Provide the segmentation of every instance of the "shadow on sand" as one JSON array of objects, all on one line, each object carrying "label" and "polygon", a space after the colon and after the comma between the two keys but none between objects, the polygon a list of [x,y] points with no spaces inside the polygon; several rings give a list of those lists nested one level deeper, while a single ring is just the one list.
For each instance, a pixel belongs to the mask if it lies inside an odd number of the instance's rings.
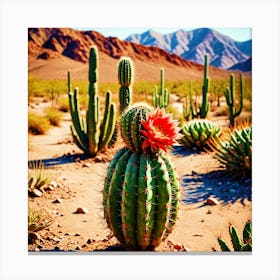
[{"label": "shadow on sand", "polygon": [[[214,197],[220,201],[220,203],[225,204],[233,203],[240,200],[243,205],[246,198],[251,202],[252,196],[251,179],[240,181],[234,180],[229,178],[227,174],[224,170],[217,170],[219,171],[208,172],[210,173],[200,174],[196,173],[184,175],[182,179],[181,184],[184,194],[183,202],[186,204],[191,204],[195,203],[204,202],[211,196]],[[202,207],[206,204],[204,204],[200,207]]]}]

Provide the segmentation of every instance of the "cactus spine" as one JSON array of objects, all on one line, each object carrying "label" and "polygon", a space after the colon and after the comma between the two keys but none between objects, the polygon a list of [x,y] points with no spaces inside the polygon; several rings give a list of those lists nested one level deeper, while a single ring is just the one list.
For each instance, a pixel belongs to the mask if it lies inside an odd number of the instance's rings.
[{"label": "cactus spine", "polygon": [[157,86],[155,86],[152,95],[152,102],[154,107],[166,108],[168,106],[169,102],[169,93],[167,88],[164,88],[164,68],[161,68],[160,71],[160,86],[159,91]]},{"label": "cactus spine", "polygon": [[230,86],[226,88],[225,92],[224,92],[226,99],[227,104],[229,108],[229,116],[230,126],[232,126],[232,128],[235,124],[235,120],[234,122],[235,117],[239,116],[242,110],[243,104],[243,93],[244,91],[243,78],[241,73],[240,76],[239,83],[240,91],[239,106],[237,110],[235,107],[235,81],[234,76],[232,73],[230,76]]},{"label": "cactus spine", "polygon": [[200,107],[196,110],[196,114],[194,111],[193,114],[193,118],[198,118],[198,117],[202,118],[206,118],[207,115],[209,110],[208,94],[210,85],[210,80],[208,76],[209,64],[209,56],[207,55],[205,55],[204,66],[204,74],[202,90],[202,103]]},{"label": "cactus spine", "polygon": [[98,73],[97,74],[98,66],[98,52],[96,47],[92,46],[90,49],[89,60],[89,69],[88,76],[89,84],[88,93],[89,95],[88,110],[86,114],[86,122],[82,118],[80,112],[78,88],[74,88],[74,93],[72,93],[72,89],[70,71],[68,71],[68,92],[70,112],[73,125],[70,127],[74,141],[80,149],[90,156],[94,156],[101,150],[107,146],[111,139],[115,128],[116,116],[115,104],[111,103],[111,93],[109,90],[106,95],[104,118],[100,127],[100,103],[97,91]]},{"label": "cactus spine", "polygon": [[120,112],[123,113],[127,107],[131,104],[132,92],[131,83],[132,85],[133,79],[133,65],[131,59],[128,57],[122,57],[119,63],[118,70],[118,79],[121,87],[120,88],[119,92],[120,108]]},{"label": "cactus spine", "polygon": [[[118,151],[113,159],[110,163],[108,168],[103,190],[103,198],[104,216],[110,229],[124,247],[135,250],[151,250],[158,246],[172,231],[174,227],[178,212],[179,186],[177,175],[171,162],[165,153],[160,150],[154,152],[150,149],[143,149],[142,121],[149,122],[148,118],[153,109],[147,105],[140,103],[129,108],[123,115],[120,122],[122,136],[127,146]],[[170,119],[166,118],[166,125],[171,125]]]}]

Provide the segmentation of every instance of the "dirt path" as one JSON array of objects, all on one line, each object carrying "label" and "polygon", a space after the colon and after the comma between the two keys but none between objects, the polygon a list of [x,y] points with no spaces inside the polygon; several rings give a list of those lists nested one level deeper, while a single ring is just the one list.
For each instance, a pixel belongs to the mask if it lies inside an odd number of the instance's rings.
[{"label": "dirt path", "polygon": [[[41,197],[29,198],[29,205],[49,213],[55,220],[48,229],[38,232],[38,239],[35,244],[29,245],[29,251],[58,250],[94,251],[99,250],[119,250],[118,244],[115,238],[110,236],[103,219],[102,204],[102,188],[108,162],[96,162],[92,159],[85,158],[81,152],[72,142],[69,126],[71,122],[68,114],[65,114],[61,126],[51,129],[46,135],[29,137],[29,161],[42,160],[58,186],[51,190],[44,192]],[[184,247],[189,251],[210,251],[215,250],[220,251],[216,237],[221,236],[229,243],[228,227],[229,223],[234,224],[241,233],[245,221],[252,218],[251,188],[249,180],[242,185],[228,181],[221,172],[222,168],[216,160],[204,152],[187,151],[178,146],[173,152],[171,156],[181,182],[181,198],[179,216],[175,229],[169,236],[156,250],[161,251],[176,251],[176,244]],[[204,204],[211,195],[219,201],[219,205],[212,206]],[[73,214],[78,207],[85,208],[89,211],[85,214]],[[113,156],[117,147],[106,155]],[[61,199],[60,203],[53,203],[57,199]]]}]

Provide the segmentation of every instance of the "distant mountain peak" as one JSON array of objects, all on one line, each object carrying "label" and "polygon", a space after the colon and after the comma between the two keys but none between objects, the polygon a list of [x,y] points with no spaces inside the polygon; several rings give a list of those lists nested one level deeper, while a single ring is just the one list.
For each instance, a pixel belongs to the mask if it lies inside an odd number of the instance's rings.
[{"label": "distant mountain peak", "polygon": [[212,65],[223,69],[227,69],[233,65],[241,62],[251,57],[252,41],[250,40],[243,42],[236,42],[231,38],[216,31],[210,28],[204,27],[188,31],[181,29],[171,33],[166,34],[162,34],[150,29],[141,34],[134,34],[125,39],[127,41],[134,42],[142,45],[159,47],[172,54],[176,54],[185,59],[201,64],[203,64],[205,54],[208,53],[210,56],[210,65]]}]

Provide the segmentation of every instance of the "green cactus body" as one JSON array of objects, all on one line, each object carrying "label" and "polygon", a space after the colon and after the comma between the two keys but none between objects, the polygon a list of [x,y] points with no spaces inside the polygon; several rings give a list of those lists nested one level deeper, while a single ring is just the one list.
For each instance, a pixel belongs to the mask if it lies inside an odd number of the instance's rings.
[{"label": "green cactus body", "polygon": [[210,79],[208,75],[209,69],[209,56],[205,54],[204,67],[203,83],[202,90],[202,102],[199,108],[197,108],[197,104],[196,103],[194,107],[192,104],[192,100],[190,100],[189,105],[189,110],[188,112],[192,114],[192,118],[202,118],[202,119],[206,118],[207,115],[210,107],[208,99],[208,94],[210,86]]},{"label": "green cactus body", "polygon": [[68,72],[68,92],[70,112],[72,120],[73,126],[70,127],[74,141],[80,149],[90,156],[95,156],[97,152],[105,148],[111,140],[115,130],[116,114],[115,104],[111,103],[111,93],[107,92],[106,96],[104,117],[102,124],[100,121],[100,103],[97,90],[98,74],[97,72],[98,68],[98,55],[97,48],[94,46],[90,48],[89,61],[89,74],[88,72],[89,87],[88,92],[89,96],[88,109],[86,115],[86,121],[83,120],[80,113],[78,88],[74,88],[74,93],[72,93],[71,79],[70,72]]},{"label": "green cactus body", "polygon": [[169,159],[162,153],[146,153],[133,151],[127,148],[123,148],[115,157],[109,167],[105,183],[103,194],[104,215],[110,228],[121,243],[124,246],[130,249],[141,250],[150,250],[156,247],[173,229],[177,215],[178,209],[178,205],[179,185],[177,180],[177,176]]},{"label": "green cactus body", "polygon": [[239,106],[237,110],[235,107],[235,81],[234,76],[235,75],[231,74],[230,79],[230,86],[226,88],[225,93],[226,101],[229,108],[229,116],[230,126],[234,127],[235,123],[234,119],[241,114],[242,109],[243,105],[243,99],[244,87],[242,74],[240,74],[239,85],[240,89],[239,90],[240,94],[239,99]]},{"label": "green cactus body", "polygon": [[161,68],[160,73],[160,86],[159,91],[157,86],[155,86],[152,95],[152,102],[154,107],[166,108],[168,106],[169,102],[169,93],[167,88],[164,88],[164,68]]},{"label": "green cactus body", "polygon": [[[243,231],[243,240],[242,240],[237,231],[235,227],[232,225],[229,226],[229,232],[234,251],[252,251],[252,222],[248,220],[245,224]],[[225,241],[220,238],[218,238],[218,242],[222,251],[230,251],[230,250]]]},{"label": "green cactus body", "polygon": [[215,152],[214,157],[220,161],[220,162],[226,166],[226,168],[243,176],[247,177],[251,177],[252,161],[252,127],[245,127],[241,129],[236,129],[231,132],[227,140],[221,141],[217,141],[213,143],[212,147]]},{"label": "green cactus body", "polygon": [[138,151],[141,150],[141,146],[143,142],[143,137],[141,133],[142,127],[141,121],[146,119],[148,113],[151,112],[152,108],[146,104],[142,103],[143,104],[136,104],[136,106],[131,106],[122,116],[120,122],[121,130],[121,134],[125,142],[129,149]]},{"label": "green cactus body", "polygon": [[193,114],[192,99],[192,84],[190,81],[189,86],[189,93],[190,94],[186,95],[185,99],[185,103],[183,105],[183,114],[186,121],[188,121],[192,118]]},{"label": "green cactus body", "polygon": [[132,90],[131,86],[133,81],[133,65],[131,59],[128,57],[122,57],[119,63],[118,70],[118,78],[120,85],[119,95],[120,107],[120,112],[123,113],[129,105],[130,107],[132,96]]},{"label": "green cactus body", "polygon": [[182,143],[189,148],[193,148],[196,147],[200,149],[206,147],[209,142],[209,140],[220,137],[221,132],[221,128],[216,124],[210,121],[206,120],[193,120],[184,124],[182,127],[181,133],[183,134],[183,138],[181,140]]}]

